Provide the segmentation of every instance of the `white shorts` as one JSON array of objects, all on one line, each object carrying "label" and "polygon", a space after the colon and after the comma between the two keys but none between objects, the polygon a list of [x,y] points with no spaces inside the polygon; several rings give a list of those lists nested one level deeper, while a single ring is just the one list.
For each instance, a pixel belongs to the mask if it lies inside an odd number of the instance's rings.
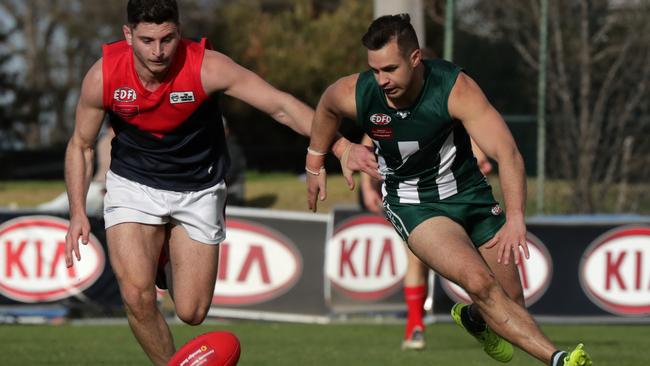
[{"label": "white shorts", "polygon": [[106,182],[106,194],[104,198],[104,211],[105,229],[121,223],[131,222],[154,225],[162,225],[170,222],[184,227],[191,239],[208,244],[217,244],[225,239],[225,216],[224,212],[226,197],[226,185],[223,181],[212,187],[198,191],[177,192],[152,188],[127,179],[108,170]]}]

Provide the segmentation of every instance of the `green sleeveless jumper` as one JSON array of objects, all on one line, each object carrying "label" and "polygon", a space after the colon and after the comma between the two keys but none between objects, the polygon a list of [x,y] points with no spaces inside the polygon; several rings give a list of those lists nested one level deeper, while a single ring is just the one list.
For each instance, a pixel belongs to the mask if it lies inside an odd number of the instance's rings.
[{"label": "green sleeveless jumper", "polygon": [[449,95],[461,70],[458,66],[443,60],[423,60],[425,81],[421,92],[415,103],[407,109],[397,110],[388,106],[384,93],[377,83],[371,70],[359,74],[356,86],[357,123],[371,138],[375,146],[381,173],[385,179],[382,188],[385,212],[399,234],[406,240],[410,232],[423,221],[433,216],[446,216],[456,221],[464,227],[475,245],[479,246],[492,237],[504,222],[504,216],[493,197],[489,184],[479,170],[471,149],[470,138],[460,121],[452,119],[447,108]]}]

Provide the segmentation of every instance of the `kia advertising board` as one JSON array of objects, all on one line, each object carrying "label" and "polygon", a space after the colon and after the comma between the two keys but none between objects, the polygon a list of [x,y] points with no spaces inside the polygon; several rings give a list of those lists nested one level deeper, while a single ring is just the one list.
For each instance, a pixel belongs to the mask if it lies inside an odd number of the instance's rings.
[{"label": "kia advertising board", "polygon": [[308,321],[326,321],[326,316],[329,312],[324,297],[323,257],[329,219],[327,215],[278,211],[233,207],[227,207],[227,236],[220,249],[220,262],[210,315],[219,316],[277,320]]},{"label": "kia advertising board", "polygon": [[650,316],[650,227],[636,226],[628,226],[613,229],[601,235],[591,243],[583,255],[580,266],[580,282],[584,291],[593,303],[609,313],[625,316]]},{"label": "kia advertising board", "polygon": [[48,304],[65,302],[69,307],[82,307],[92,304],[92,309],[100,315],[114,312],[122,306],[118,288],[106,257],[105,240],[105,233],[102,220],[90,217],[91,229],[88,245],[80,245],[81,262],[74,259],[74,266],[67,268],[65,262],[65,237],[69,224],[67,217],[54,215],[44,215],[26,211],[0,212],[0,305],[21,305]]},{"label": "kia advertising board", "polygon": [[249,220],[229,219],[227,223],[227,239],[221,244],[218,275],[214,293],[213,303],[217,305],[223,304],[234,305],[248,305],[262,303],[283,295],[293,287],[302,275],[302,256],[293,242],[284,235],[267,226]]},{"label": "kia advertising board", "polygon": [[[609,221],[582,217],[579,219],[549,219],[529,220],[527,227],[529,231],[528,242],[531,252],[531,258],[519,266],[526,301],[529,311],[539,319],[547,321],[561,321],[568,318],[578,318],[582,321],[596,321],[624,319],[628,321],[648,321],[650,313],[650,227],[647,220],[639,218],[639,223],[633,225],[628,218],[623,221],[613,219]],[[446,316],[454,302],[468,300],[464,291],[443,279],[435,281],[434,312]]]},{"label": "kia advertising board", "polygon": [[335,312],[354,312],[400,310],[405,310],[403,298],[402,283],[407,267],[407,248],[399,236],[387,220],[380,216],[362,212],[357,209],[345,209],[339,208],[334,211],[334,228],[332,237],[328,240],[325,255],[325,268],[329,292],[329,304]]},{"label": "kia advertising board", "polygon": [[65,262],[65,237],[69,224],[67,220],[50,216],[23,216],[4,222],[0,227],[0,260],[0,293],[8,298],[21,302],[30,303],[54,301],[77,295],[89,287],[97,280],[104,269],[105,259],[103,249],[95,236],[91,234],[87,245],[80,245],[80,252],[83,260],[68,269]]},{"label": "kia advertising board", "polygon": [[[336,208],[331,215],[227,207],[227,239],[221,244],[220,262],[210,316],[314,322],[327,322],[332,314],[358,312],[400,312],[405,310],[402,285],[407,265],[407,248],[385,218],[352,208]],[[650,218],[605,221],[584,217],[581,221],[566,219],[532,219],[527,222],[530,259],[518,265],[527,305],[532,314],[542,321],[557,320],[650,322]],[[0,212],[0,304],[4,309],[46,304],[74,308],[86,317],[124,314],[118,286],[107,260],[103,219],[90,216],[91,234],[89,244],[80,246],[82,260],[69,269],[65,264],[65,236],[69,223],[66,215],[44,215],[33,212],[15,210]],[[469,301],[466,292],[436,275],[433,297],[433,310],[436,315],[447,316],[454,301]]]}]

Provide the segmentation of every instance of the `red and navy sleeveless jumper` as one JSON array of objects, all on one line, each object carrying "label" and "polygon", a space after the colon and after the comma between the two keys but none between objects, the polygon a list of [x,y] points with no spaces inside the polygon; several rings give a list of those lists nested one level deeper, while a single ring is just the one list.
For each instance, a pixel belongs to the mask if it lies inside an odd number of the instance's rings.
[{"label": "red and navy sleeveless jumper", "polygon": [[142,85],[135,71],[133,56],[130,46],[124,41],[103,45],[103,104],[116,135],[112,142],[111,161],[110,169],[117,175],[153,188],[174,191],[197,191],[213,186],[223,180],[229,164],[221,113],[216,96],[206,95],[201,82],[200,71],[205,49],[209,47],[203,38],[199,42],[183,39],[179,44],[175,58],[165,79],[155,91],[148,91]]}]

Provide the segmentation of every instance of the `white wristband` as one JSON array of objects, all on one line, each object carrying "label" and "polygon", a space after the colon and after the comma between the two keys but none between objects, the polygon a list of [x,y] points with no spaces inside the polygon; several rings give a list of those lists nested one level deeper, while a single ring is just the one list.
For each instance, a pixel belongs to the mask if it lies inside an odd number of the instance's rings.
[{"label": "white wristband", "polygon": [[320,168],[319,171],[314,171],[310,169],[307,167],[305,167],[305,171],[310,174],[315,176],[319,176],[321,173],[322,171],[323,173],[325,172],[325,168],[323,167]]},{"label": "white wristband", "polygon": [[319,156],[323,156],[327,154],[326,153],[320,152],[317,151],[312,149],[309,147],[307,147],[307,153],[311,155]]}]

